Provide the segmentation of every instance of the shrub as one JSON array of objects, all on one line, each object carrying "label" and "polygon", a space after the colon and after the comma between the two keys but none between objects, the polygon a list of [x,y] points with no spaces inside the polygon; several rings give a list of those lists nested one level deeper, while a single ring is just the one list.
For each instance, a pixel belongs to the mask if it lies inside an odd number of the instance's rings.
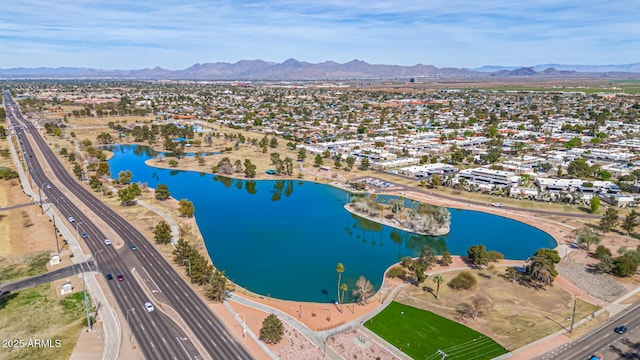
[{"label": "shrub", "polygon": [[475,277],[471,272],[467,271],[462,271],[448,283],[450,287],[457,290],[464,289],[469,289],[476,285],[477,281]]},{"label": "shrub", "polygon": [[628,277],[632,275],[636,272],[638,265],[633,259],[625,255],[613,259],[614,261],[613,274],[620,277]]},{"label": "shrub", "polygon": [[606,255],[607,256],[611,257],[612,255],[611,251],[606,247],[602,245],[600,245],[596,248],[595,253],[595,258],[599,259],[603,259]]},{"label": "shrub", "polygon": [[413,258],[409,256],[405,256],[401,261],[401,265],[406,268],[410,267],[413,263]]},{"label": "shrub", "polygon": [[402,279],[406,276],[406,272],[404,268],[400,266],[393,266],[393,267],[389,269],[386,276],[390,278],[398,278]]},{"label": "shrub", "polygon": [[495,262],[499,260],[504,259],[504,255],[500,252],[492,250],[493,251],[488,251],[487,255],[489,263],[490,262]]}]

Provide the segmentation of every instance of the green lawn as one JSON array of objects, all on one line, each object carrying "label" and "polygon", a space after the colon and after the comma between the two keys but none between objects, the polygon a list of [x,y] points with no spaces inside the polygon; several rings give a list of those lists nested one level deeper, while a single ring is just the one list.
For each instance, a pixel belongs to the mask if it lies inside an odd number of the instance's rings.
[{"label": "green lawn", "polygon": [[364,324],[367,328],[415,359],[441,359],[440,350],[447,354],[446,360],[461,359],[472,360],[491,359],[506,353],[508,351],[491,339],[465,326],[439,316],[433,313],[401,304],[393,302],[380,313]]}]

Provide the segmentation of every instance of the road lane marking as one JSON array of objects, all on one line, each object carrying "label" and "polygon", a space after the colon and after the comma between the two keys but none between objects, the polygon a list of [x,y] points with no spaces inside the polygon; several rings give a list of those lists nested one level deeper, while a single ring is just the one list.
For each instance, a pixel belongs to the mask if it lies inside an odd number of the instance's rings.
[{"label": "road lane marking", "polygon": [[[177,336],[176,339],[180,345],[182,349],[187,355],[190,360],[192,359],[191,355],[189,354],[184,346],[180,340],[179,336],[178,338]],[[184,338],[185,340],[187,339],[185,338]]]},{"label": "road lane marking", "polygon": [[150,275],[147,271],[145,267],[143,267],[143,271],[147,274],[148,277],[155,286],[159,293],[160,292],[162,291],[160,290],[158,285],[157,284]]}]

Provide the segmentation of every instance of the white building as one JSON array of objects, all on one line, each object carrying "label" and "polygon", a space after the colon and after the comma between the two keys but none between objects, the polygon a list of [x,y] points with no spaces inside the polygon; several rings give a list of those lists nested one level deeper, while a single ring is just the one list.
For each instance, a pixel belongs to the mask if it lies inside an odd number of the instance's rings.
[{"label": "white building", "polygon": [[453,181],[457,184],[462,179],[473,183],[482,184],[486,184],[502,186],[514,186],[518,185],[520,178],[513,172],[508,171],[494,170],[486,168],[476,168],[474,169],[469,169],[461,170]]}]

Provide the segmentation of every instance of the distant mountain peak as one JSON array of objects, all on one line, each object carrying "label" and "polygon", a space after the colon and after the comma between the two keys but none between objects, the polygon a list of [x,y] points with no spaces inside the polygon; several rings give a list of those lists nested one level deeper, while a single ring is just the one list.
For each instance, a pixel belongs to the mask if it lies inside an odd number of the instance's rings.
[{"label": "distant mountain peak", "polygon": [[[288,81],[299,80],[344,80],[367,79],[473,78],[488,77],[563,77],[578,74],[596,77],[605,73],[603,69],[616,74],[640,78],[640,63],[623,65],[571,65],[512,67],[487,66],[474,70],[449,67],[438,68],[432,65],[417,64],[412,66],[370,64],[362,60],[354,59],[342,64],[331,60],[320,63],[310,63],[290,58],[281,63],[270,62],[258,59],[252,60],[240,60],[235,63],[222,62],[208,63],[196,63],[182,70],[169,70],[158,66],[151,68],[132,70],[110,70],[67,67],[49,68],[45,67],[29,68],[0,69],[0,78],[9,79],[44,79],[48,78],[65,79],[92,79],[109,78],[113,79],[186,80],[284,80]],[[585,73],[579,69],[590,69],[592,73]]]}]

